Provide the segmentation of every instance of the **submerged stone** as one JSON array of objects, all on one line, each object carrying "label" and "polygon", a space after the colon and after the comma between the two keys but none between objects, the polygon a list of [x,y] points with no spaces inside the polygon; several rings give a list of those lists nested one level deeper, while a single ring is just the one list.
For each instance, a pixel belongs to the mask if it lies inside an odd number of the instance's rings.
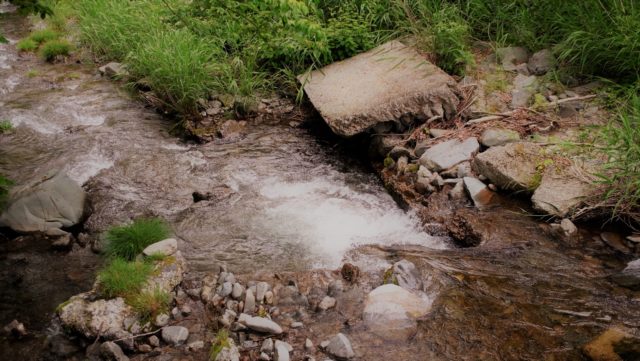
[{"label": "submerged stone", "polygon": [[365,131],[381,123],[392,121],[399,123],[401,118],[418,119],[428,119],[435,116],[450,119],[455,115],[457,106],[460,101],[455,80],[429,61],[413,47],[405,45],[398,41],[391,41],[371,50],[340,62],[333,63],[319,70],[298,76],[311,102],[334,132],[339,135],[349,137]]}]

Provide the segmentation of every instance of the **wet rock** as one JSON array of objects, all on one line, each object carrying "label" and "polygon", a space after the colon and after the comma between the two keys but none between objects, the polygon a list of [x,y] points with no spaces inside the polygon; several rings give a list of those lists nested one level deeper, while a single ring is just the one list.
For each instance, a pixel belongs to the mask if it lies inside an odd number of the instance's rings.
[{"label": "wet rock", "polygon": [[388,154],[392,159],[397,160],[402,157],[410,158],[411,154],[409,150],[401,146],[395,146]]},{"label": "wet rock", "polygon": [[189,336],[189,332],[187,328],[180,326],[167,326],[162,329],[161,335],[163,340],[167,343],[175,346],[180,345],[186,341]]},{"label": "wet rock", "polygon": [[[623,361],[623,359],[615,350],[616,346],[621,343],[626,339],[635,339],[626,329],[618,328],[610,328],[599,335],[584,346],[583,351],[592,361]],[[639,342],[636,338],[635,343]]]},{"label": "wet rock", "polygon": [[355,354],[353,350],[350,341],[343,333],[339,333],[331,339],[325,349],[325,351],[331,355],[340,359],[351,359],[355,357]]},{"label": "wet rock", "polygon": [[543,49],[533,54],[529,60],[527,66],[530,73],[536,75],[543,75],[554,68],[556,63],[556,60],[551,50],[547,49]]},{"label": "wet rock", "polygon": [[569,174],[558,173],[554,172],[546,172],[543,176],[539,186],[535,191],[532,197],[533,207],[537,210],[553,216],[564,218],[569,215],[574,211],[592,194],[594,187],[591,183]]},{"label": "wet rock", "polygon": [[69,233],[64,235],[63,235],[56,238],[52,243],[52,247],[59,249],[67,249],[71,247],[72,245],[73,240],[73,236]]},{"label": "wet rock", "polygon": [[101,344],[100,349],[100,354],[102,359],[112,361],[128,361],[129,359],[122,350],[116,343],[108,341]]},{"label": "wet rock", "polygon": [[455,186],[449,191],[448,195],[450,199],[454,200],[458,200],[465,199],[465,191],[464,184],[461,180],[455,184]]},{"label": "wet rock", "polygon": [[481,208],[489,204],[494,194],[484,183],[476,178],[470,177],[465,177],[463,180],[464,186],[467,192],[477,208]]},{"label": "wet rock", "polygon": [[471,158],[479,149],[479,144],[476,138],[472,137],[461,142],[455,139],[440,143],[430,148],[420,157],[419,162],[422,165],[433,171],[441,171],[452,167]]},{"label": "wet rock", "polygon": [[[57,334],[52,336],[48,336],[45,343],[48,349],[53,355],[57,356],[61,359],[69,359],[73,355],[80,352],[80,347],[70,340],[65,336],[61,334]],[[100,345],[96,344],[98,349]]]},{"label": "wet rock", "polygon": [[560,228],[564,236],[569,237],[575,236],[578,232],[578,228],[575,225],[571,220],[564,218],[560,223]]},{"label": "wet rock", "polygon": [[246,121],[227,120],[217,128],[217,135],[222,138],[231,139],[236,139],[241,137],[245,131],[246,127]]},{"label": "wet rock", "polygon": [[625,243],[623,237],[619,234],[611,232],[604,232],[600,234],[601,240],[611,247],[616,250],[623,253],[629,253],[630,250]]},{"label": "wet rock", "polygon": [[178,249],[178,244],[177,240],[173,238],[170,238],[150,245],[144,249],[142,253],[146,256],[150,256],[156,254],[160,254],[166,256],[170,256],[174,254]]},{"label": "wet rock", "polygon": [[487,128],[482,134],[480,141],[481,144],[487,147],[490,147],[502,145],[520,140],[520,136],[518,132],[512,130],[501,128]]},{"label": "wet rock", "polygon": [[410,113],[413,118],[427,119],[438,116],[448,119],[454,116],[459,102],[455,80],[425,59],[416,49],[396,41],[391,41],[367,52],[298,77],[311,102],[334,132],[339,135],[349,137],[388,121],[400,122],[402,117]]},{"label": "wet rock", "polygon": [[25,327],[24,324],[14,319],[14,320],[9,323],[5,325],[3,329],[5,333],[19,339],[27,335],[27,332]]},{"label": "wet rock", "polygon": [[344,285],[342,281],[343,280],[335,280],[330,283],[328,287],[328,295],[334,297],[338,296],[340,294],[344,291]]},{"label": "wet rock", "polygon": [[332,297],[328,296],[327,296],[322,299],[323,300],[319,303],[318,307],[320,310],[325,311],[331,308],[334,308],[336,304],[336,299]]},{"label": "wet rock", "polygon": [[63,172],[50,172],[45,176],[22,187],[16,188],[12,193],[4,212],[0,216],[0,226],[5,226],[19,232],[43,232],[52,236],[56,235],[60,236],[67,233],[59,228],[70,227],[79,223],[83,215],[86,196],[83,189]]},{"label": "wet rock", "polygon": [[251,314],[254,312],[256,304],[255,299],[253,292],[251,288],[248,288],[245,294],[245,298],[243,310],[244,313]]},{"label": "wet rock", "polygon": [[392,272],[392,278],[394,282],[399,286],[406,289],[411,290],[422,290],[423,286],[420,273],[412,262],[403,259],[393,265]]},{"label": "wet rock", "polygon": [[538,83],[536,76],[533,75],[529,76],[518,74],[514,81],[514,88],[512,91],[512,98],[511,107],[514,108],[527,107],[530,101],[534,95],[537,91]]},{"label": "wet rock", "polygon": [[522,64],[527,62],[529,58],[529,53],[527,49],[520,47],[505,47],[496,49],[496,55],[502,65],[503,69],[509,71],[514,71],[517,69],[517,65]]},{"label": "wet rock", "polygon": [[638,234],[632,234],[634,235],[627,236],[626,239],[630,242],[634,243],[635,244],[639,244],[640,242],[640,235]]},{"label": "wet rock", "polygon": [[276,323],[268,319],[260,317],[252,317],[243,313],[237,321],[246,326],[250,329],[259,332],[268,333],[278,335],[283,332],[282,328]]},{"label": "wet rock", "polygon": [[365,324],[371,332],[383,338],[391,340],[405,340],[412,336],[417,331],[417,324],[416,319],[427,314],[431,308],[431,302],[412,292],[401,287],[391,284],[386,284],[375,289],[367,295],[363,313],[363,317]]},{"label": "wet rock", "polygon": [[113,78],[121,78],[125,77],[129,75],[125,65],[115,62],[111,62],[99,68],[99,71],[101,75]]},{"label": "wet rock", "polygon": [[290,359],[289,353],[290,351],[291,346],[288,344],[284,342],[278,340],[275,343],[274,361],[289,361]]},{"label": "wet rock", "polygon": [[491,147],[486,151],[477,155],[473,161],[474,166],[479,173],[487,178],[501,189],[517,191],[526,191],[536,186],[535,183],[537,160],[540,156],[541,150],[539,146],[532,143],[523,142],[521,143],[510,143],[503,146],[499,146]]},{"label": "wet rock", "polygon": [[369,156],[373,159],[378,158],[382,158],[386,157],[389,152],[397,145],[402,143],[402,138],[398,136],[390,135],[374,135],[371,139],[369,150]]}]

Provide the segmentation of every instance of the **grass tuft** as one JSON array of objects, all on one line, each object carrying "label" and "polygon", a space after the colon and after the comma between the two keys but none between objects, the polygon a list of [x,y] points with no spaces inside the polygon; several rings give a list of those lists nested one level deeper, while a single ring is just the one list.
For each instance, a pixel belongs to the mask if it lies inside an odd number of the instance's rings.
[{"label": "grass tuft", "polygon": [[30,52],[35,51],[38,47],[39,44],[37,43],[33,40],[29,38],[25,38],[21,40],[16,44],[16,48],[20,51],[26,52]]},{"label": "grass tuft", "polygon": [[134,310],[138,315],[143,324],[154,319],[157,316],[163,313],[168,313],[171,300],[170,294],[160,289],[156,289],[152,291],[146,291],[140,292],[128,297],[126,301]]},{"label": "grass tuft", "polygon": [[11,122],[10,121],[5,119],[0,121],[0,134],[4,134],[12,132],[14,128]]},{"label": "grass tuft", "polygon": [[0,210],[4,208],[5,207],[8,200],[9,192],[11,187],[14,183],[11,180],[0,174]]},{"label": "grass tuft", "polygon": [[217,333],[215,338],[212,343],[210,351],[209,358],[211,361],[215,361],[220,352],[226,347],[230,347],[228,330],[224,329],[220,329]]},{"label": "grass tuft", "polygon": [[106,235],[107,244],[106,251],[109,256],[122,258],[126,260],[132,260],[148,246],[154,243],[168,238],[170,234],[169,226],[162,220],[155,217],[150,219],[139,219],[128,225],[114,227],[109,230]]},{"label": "grass tuft", "polygon": [[69,56],[72,49],[72,45],[66,40],[62,39],[47,41],[40,49],[39,53],[40,57],[49,62],[51,62],[59,56]]},{"label": "grass tuft", "polygon": [[98,276],[101,294],[108,298],[115,297],[131,297],[137,294],[153,271],[153,265],[139,261],[129,262],[125,260],[116,258],[109,263],[103,270],[99,272]]},{"label": "grass tuft", "polygon": [[38,30],[31,33],[28,38],[39,45],[44,43],[47,42],[58,39],[60,37],[60,33],[57,32],[53,30],[48,29],[44,29],[42,30]]}]

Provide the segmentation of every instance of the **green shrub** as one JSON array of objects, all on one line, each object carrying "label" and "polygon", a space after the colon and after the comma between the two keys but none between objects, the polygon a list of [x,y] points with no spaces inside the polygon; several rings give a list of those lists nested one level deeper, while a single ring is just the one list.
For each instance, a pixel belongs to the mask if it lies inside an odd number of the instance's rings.
[{"label": "green shrub", "polygon": [[138,315],[142,323],[153,320],[157,315],[164,313],[168,313],[171,299],[170,295],[166,292],[160,289],[156,289],[152,291],[143,291],[127,297],[126,301],[134,310]]},{"label": "green shrub", "polygon": [[106,253],[110,256],[116,258],[122,258],[126,260],[132,260],[148,246],[154,243],[168,238],[170,233],[168,225],[162,219],[153,218],[151,219],[139,219],[128,225],[114,227],[108,230],[106,237],[107,242]]},{"label": "green shrub", "polygon": [[72,45],[67,41],[63,39],[59,39],[57,40],[52,40],[45,43],[40,49],[39,53],[40,57],[49,62],[53,61],[56,57],[61,56],[69,56],[72,49]]},{"label": "green shrub", "polygon": [[99,288],[102,295],[109,298],[114,297],[131,297],[137,294],[153,271],[153,265],[139,261],[130,262],[125,260],[116,258],[111,261],[107,267],[98,273],[99,284]]},{"label": "green shrub", "polygon": [[36,50],[38,47],[38,43],[37,43],[33,40],[29,38],[24,38],[26,39],[22,39],[16,44],[16,48],[20,51],[29,52]]},{"label": "green shrub", "polygon": [[28,38],[38,44],[42,44],[46,42],[58,39],[61,35],[57,32],[49,29],[42,29],[44,30],[39,30],[32,32]]}]

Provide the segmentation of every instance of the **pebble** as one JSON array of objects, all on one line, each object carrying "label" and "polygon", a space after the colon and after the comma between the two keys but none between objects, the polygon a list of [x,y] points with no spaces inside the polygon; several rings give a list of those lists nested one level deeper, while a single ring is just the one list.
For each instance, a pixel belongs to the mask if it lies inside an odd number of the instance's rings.
[{"label": "pebble", "polygon": [[294,322],[291,324],[291,328],[297,329],[298,328],[302,328],[304,326],[302,322]]},{"label": "pebble", "polygon": [[263,341],[263,342],[260,349],[261,352],[269,353],[273,352],[274,347],[274,343],[272,339],[270,338],[268,338]]},{"label": "pebble", "polygon": [[234,299],[240,299],[242,295],[244,292],[244,288],[241,284],[237,283],[234,283],[231,295]]},{"label": "pebble", "polygon": [[343,359],[350,359],[356,356],[353,350],[350,341],[343,333],[339,333],[331,339],[326,347],[326,351],[330,354],[338,358]]},{"label": "pebble", "polygon": [[640,234],[634,234],[625,238],[627,239],[627,240],[634,243],[640,243]]},{"label": "pebble", "polygon": [[265,282],[259,282],[256,286],[256,300],[258,303],[262,303],[265,297],[266,292],[269,290],[269,284]]},{"label": "pebble", "polygon": [[274,358],[275,361],[288,361],[290,360],[289,351],[284,342],[278,341],[276,343]]},{"label": "pebble", "polygon": [[246,290],[245,298],[243,312],[246,313],[252,314],[254,312],[256,301],[255,303],[255,298],[253,292],[251,288],[250,288]]},{"label": "pebble", "polygon": [[219,286],[217,290],[217,294],[222,297],[226,297],[230,295],[232,292],[233,288],[232,283],[228,282],[224,282],[221,286]]},{"label": "pebble", "polygon": [[325,311],[336,306],[336,302],[335,298],[329,296],[325,296],[318,306],[319,309],[323,311]]},{"label": "pebble", "polygon": [[197,341],[196,341],[189,343],[187,347],[189,351],[197,351],[204,348],[204,342],[201,340]]},{"label": "pebble", "polygon": [[269,355],[263,352],[262,352],[259,357],[259,360],[264,361],[270,361],[271,359]]},{"label": "pebble", "polygon": [[575,225],[571,220],[565,218],[560,222],[560,226],[565,236],[572,236],[578,233],[578,229]]},{"label": "pebble", "polygon": [[191,308],[187,305],[184,305],[181,310],[182,314],[186,316],[190,315],[192,312]]},{"label": "pebble", "polygon": [[230,327],[237,315],[236,312],[233,311],[229,309],[226,309],[223,315],[220,319],[220,322],[226,327]]},{"label": "pebble", "polygon": [[149,337],[148,341],[151,346],[155,347],[159,347],[160,344],[159,339],[157,336],[153,335]]},{"label": "pebble", "polygon": [[274,296],[273,292],[271,291],[267,291],[265,294],[265,302],[270,305],[273,304]]},{"label": "pebble", "polygon": [[307,351],[312,351],[314,349],[314,345],[312,341],[311,340],[307,338],[305,341],[305,345],[304,346]]},{"label": "pebble", "polygon": [[246,314],[242,314],[238,321],[246,326],[252,330],[259,332],[275,334],[277,335],[283,332],[282,328],[276,323],[268,319],[260,317],[253,317],[246,315],[246,317],[242,317]]},{"label": "pebble", "polygon": [[180,326],[167,326],[162,329],[162,339],[167,343],[171,345],[179,345],[183,343],[187,340],[189,336],[189,332],[187,328]]},{"label": "pebble", "polygon": [[161,314],[155,317],[154,324],[158,327],[162,327],[167,325],[170,319],[170,317],[166,314]]},{"label": "pebble", "polygon": [[100,349],[100,354],[104,360],[124,361],[128,361],[129,359],[124,353],[120,347],[114,342],[108,341],[101,344]]},{"label": "pebble", "polygon": [[150,245],[145,248],[142,253],[146,256],[150,256],[154,254],[160,254],[165,256],[169,256],[174,254],[178,249],[178,245],[177,240],[173,238],[170,238]]},{"label": "pebble", "polygon": [[153,349],[151,345],[145,344],[141,344],[139,345],[138,346],[138,351],[141,353],[148,353],[152,351]]},{"label": "pebble", "polygon": [[24,324],[14,319],[13,321],[12,321],[4,327],[4,331],[14,336],[14,337],[21,338],[27,335],[27,332],[25,327]]}]

